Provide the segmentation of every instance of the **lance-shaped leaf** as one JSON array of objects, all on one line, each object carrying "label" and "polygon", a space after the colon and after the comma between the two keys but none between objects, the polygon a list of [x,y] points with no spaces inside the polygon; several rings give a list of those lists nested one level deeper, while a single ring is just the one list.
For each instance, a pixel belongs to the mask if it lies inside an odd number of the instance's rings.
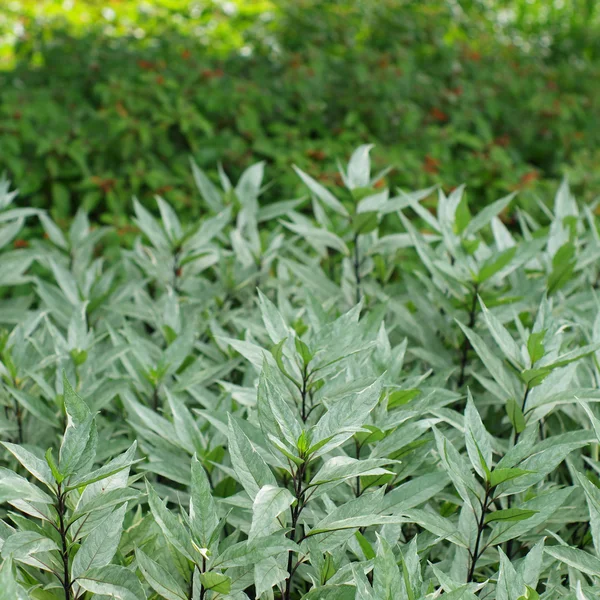
[{"label": "lance-shaped leaf", "polygon": [[200,463],[194,455],[192,460],[191,473],[190,521],[192,531],[203,548],[208,548],[211,537],[219,524],[219,520],[216,502],[213,498],[209,481],[205,471]]},{"label": "lance-shaped leaf", "polygon": [[124,517],[128,506],[125,504],[110,513],[84,540],[76,554],[72,564],[72,577],[76,578],[86,571],[98,567],[102,567],[109,564],[116,553],[121,537]]},{"label": "lance-shaped leaf", "polygon": [[84,589],[95,594],[107,596],[116,600],[146,600],[146,595],[135,573],[127,568],[115,565],[109,565],[104,567],[90,570],[84,573],[78,578],[77,583]]},{"label": "lance-shaped leaf", "polygon": [[137,547],[135,554],[138,565],[145,579],[155,591],[167,600],[189,600],[185,591],[181,589],[179,584],[165,568],[156,562]]},{"label": "lance-shaped leaf", "polygon": [[229,449],[234,469],[239,481],[251,498],[254,499],[260,488],[266,485],[277,486],[276,480],[272,472],[258,452],[254,448],[248,438],[234,420],[230,416],[228,435]]},{"label": "lance-shaped leaf", "polygon": [[254,500],[252,510],[252,523],[248,537],[249,541],[274,533],[274,524],[276,531],[277,527],[275,521],[281,514],[289,508],[294,501],[293,495],[286,489],[270,485],[267,485],[260,488]]},{"label": "lance-shaped leaf", "polygon": [[47,485],[49,488],[54,489],[54,478],[50,468],[46,462],[22,446],[3,441],[2,443],[24,467],[28,471],[39,481]]},{"label": "lance-shaped leaf", "polygon": [[478,412],[474,404],[470,391],[468,391],[468,395],[467,404],[465,412],[465,441],[470,461],[474,468],[481,477],[488,480],[492,464],[492,448],[490,436],[482,422]]},{"label": "lance-shaped leaf", "polygon": [[146,483],[148,498],[148,503],[155,520],[168,542],[170,543],[189,560],[194,561],[197,557],[191,542],[190,536],[181,522],[166,506],[164,502],[160,499],[152,486],[148,482]]},{"label": "lance-shaped leaf", "polygon": [[545,553],[579,571],[595,577],[600,577],[600,559],[582,550],[566,546],[545,546]]}]

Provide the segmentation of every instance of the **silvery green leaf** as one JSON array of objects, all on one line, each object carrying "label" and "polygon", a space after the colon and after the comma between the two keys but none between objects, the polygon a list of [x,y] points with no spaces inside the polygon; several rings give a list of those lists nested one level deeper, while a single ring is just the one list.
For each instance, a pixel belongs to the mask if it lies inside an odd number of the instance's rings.
[{"label": "silvery green leaf", "polygon": [[72,577],[76,578],[85,572],[91,569],[104,566],[109,564],[116,553],[122,533],[124,517],[128,506],[124,504],[110,513],[84,540],[76,554],[72,564],[71,571]]},{"label": "silvery green leaf", "polygon": [[174,546],[179,552],[189,560],[194,561],[197,557],[188,534],[184,526],[181,522],[171,511],[167,509],[166,504],[160,499],[152,486],[147,481],[146,485],[148,497],[148,504],[155,520],[168,542]]},{"label": "silvery green leaf", "polygon": [[164,229],[169,237],[171,244],[173,244],[182,237],[183,232],[178,218],[172,207],[162,198],[160,196],[156,196],[156,201],[158,205]]},{"label": "silvery green leaf", "polygon": [[276,479],[260,454],[255,450],[250,441],[234,420],[230,416],[229,421],[229,432],[228,436],[229,448],[232,459],[233,466],[239,481],[246,491],[253,501],[260,490],[263,486],[277,486]]},{"label": "silvery green leaf", "polygon": [[171,575],[168,570],[156,562],[141,550],[136,547],[135,554],[137,563],[145,579],[158,594],[167,600],[189,600],[185,591],[181,589],[180,585]]},{"label": "silvery green leaf", "polygon": [[201,464],[194,455],[192,460],[191,473],[190,521],[192,532],[204,548],[208,548],[210,543],[211,536],[219,524],[219,520],[216,502],[213,498],[209,481],[205,471]]},{"label": "silvery green leaf", "polygon": [[370,476],[391,474],[393,472],[383,468],[384,465],[388,465],[392,462],[388,459],[364,459],[360,460],[349,457],[342,456],[339,456],[328,459],[310,481],[309,486],[318,488],[312,495],[312,497],[317,496],[332,487],[330,484],[344,481],[348,479],[364,476]]},{"label": "silvery green leaf", "polygon": [[282,513],[288,509],[295,499],[287,489],[271,485],[265,485],[260,488],[254,499],[252,509],[252,522],[248,536],[249,541],[269,535],[278,529],[282,527],[282,524],[277,525],[275,521]]},{"label": "silvery green leaf", "polygon": [[523,370],[524,367],[521,354],[521,350],[508,331],[502,324],[487,308],[480,297],[479,302],[481,307],[483,316],[490,333],[500,348],[506,358],[511,361],[514,366]]},{"label": "silvery green leaf", "polygon": [[263,363],[259,381],[257,400],[258,412],[261,426],[265,435],[270,434],[281,441],[286,441],[290,447],[295,448],[296,443],[302,432],[301,426],[286,399],[290,395],[274,368],[270,364],[266,359]]},{"label": "silvery green leaf", "polygon": [[222,569],[236,567],[242,567],[253,564],[271,556],[278,556],[292,551],[297,552],[298,548],[297,544],[288,539],[283,533],[275,533],[269,536],[256,538],[252,541],[245,541],[239,542],[225,549],[219,556],[215,558],[212,567]]},{"label": "silvery green leaf", "polygon": [[43,504],[52,504],[53,498],[25,479],[8,469],[0,467],[0,502],[10,502],[20,500]]},{"label": "silvery green leaf", "polygon": [[110,477],[128,468],[136,462],[134,457],[137,449],[137,441],[134,442],[125,453],[116,457],[101,467],[79,477],[75,477],[70,480],[67,489],[74,489],[78,487],[83,487]]},{"label": "silvery green leaf", "polygon": [[0,597],[3,600],[29,600],[29,595],[21,585],[17,583],[17,581],[13,572],[13,562],[11,558],[6,558],[0,567]]},{"label": "silvery green leaf", "polygon": [[33,531],[19,531],[6,539],[2,547],[2,554],[3,558],[12,558],[16,560],[23,560],[32,555],[53,550],[59,550],[56,542],[43,534]]},{"label": "silvery green leaf", "polygon": [[285,555],[280,557],[275,556],[264,559],[254,565],[254,578],[257,597],[260,597],[270,592],[272,588],[278,585],[282,585],[288,575],[286,568],[287,558]]},{"label": "silvery green leaf", "polygon": [[3,227],[0,227],[0,249],[8,244],[17,236],[19,232],[22,228],[24,224],[24,219],[20,218],[9,224]]},{"label": "silvery green leaf", "polygon": [[348,164],[347,177],[350,189],[361,188],[368,187],[370,180],[370,163],[369,152],[374,146],[374,144],[365,144],[358,147],[352,154]]},{"label": "silvery green leaf", "polygon": [[39,217],[43,227],[51,242],[60,248],[65,249],[65,251],[68,247],[68,243],[63,233],[57,225],[45,213],[41,213]]},{"label": "silvery green leaf", "polygon": [[242,204],[245,205],[254,201],[258,197],[260,190],[264,173],[264,169],[265,163],[264,162],[259,162],[247,168],[242,174],[235,188],[236,194]]},{"label": "silvery green leaf", "polygon": [[410,509],[423,503],[434,497],[444,489],[451,482],[445,471],[441,470],[419,476],[396,487],[384,496],[382,510],[392,510],[396,513],[400,514],[404,511]]},{"label": "silvery green leaf", "polygon": [[190,157],[190,161],[194,180],[199,191],[207,205],[215,212],[219,212],[223,207],[221,195],[216,187],[201,169],[197,165]]},{"label": "silvery green leaf", "polygon": [[600,489],[595,485],[586,477],[579,472],[575,471],[576,478],[584,491],[590,517],[589,523],[595,550],[598,555],[600,552]]},{"label": "silvery green leaf", "polygon": [[296,173],[310,190],[322,203],[342,216],[348,216],[348,212],[335,196],[313,178],[305,173],[293,164],[293,167]]},{"label": "silvery green leaf", "polygon": [[391,547],[387,541],[378,535],[378,549],[374,564],[373,588],[375,597],[382,600],[394,600],[398,592],[404,587],[402,577],[395,557]]},{"label": "silvery green leaf", "polygon": [[488,224],[511,203],[516,194],[513,193],[505,197],[489,204],[480,210],[471,220],[462,234],[466,237],[473,235]]},{"label": "silvery green leaf", "polygon": [[119,600],[146,600],[146,595],[135,573],[129,569],[121,566],[113,565],[109,565],[104,567],[93,569],[84,573],[78,578],[77,583],[84,589],[95,594],[107,596]]},{"label": "silvery green leaf", "polygon": [[551,556],[557,560],[581,572],[594,577],[600,577],[600,559],[582,550],[566,546],[545,546],[545,553]]},{"label": "silvery green leaf", "polygon": [[505,368],[501,361],[478,334],[470,328],[458,322],[458,324],[470,342],[475,351],[495,381],[509,397],[520,397],[518,386],[518,382],[515,381],[515,377]]},{"label": "silvery green leaf", "polygon": [[498,576],[498,581],[496,590],[497,600],[515,600],[526,593],[525,583],[513,566],[504,552],[499,547],[500,561],[500,568]]},{"label": "silvery green leaf", "polygon": [[489,536],[488,543],[498,545],[504,542],[518,537],[540,525],[550,518],[564,503],[572,492],[572,488],[564,488],[556,491],[550,491],[542,493],[532,499],[522,503],[519,507],[523,509],[537,511],[533,516],[521,521],[505,522],[495,522]]},{"label": "silvery green leaf", "polygon": [[40,458],[22,446],[6,442],[1,442],[21,464],[39,481],[47,485],[50,489],[54,489],[55,482],[52,473],[45,460]]}]

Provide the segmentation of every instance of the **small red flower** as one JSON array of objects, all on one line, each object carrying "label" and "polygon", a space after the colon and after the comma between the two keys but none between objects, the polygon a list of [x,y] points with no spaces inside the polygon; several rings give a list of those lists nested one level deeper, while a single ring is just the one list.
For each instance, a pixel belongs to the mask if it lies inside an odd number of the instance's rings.
[{"label": "small red flower", "polygon": [[423,165],[423,170],[428,173],[433,174],[438,174],[439,172],[440,161],[438,159],[434,158],[428,154],[425,157]]},{"label": "small red flower", "polygon": [[429,115],[435,120],[439,122],[446,122],[449,120],[449,116],[444,112],[438,108],[434,107],[429,111]]}]

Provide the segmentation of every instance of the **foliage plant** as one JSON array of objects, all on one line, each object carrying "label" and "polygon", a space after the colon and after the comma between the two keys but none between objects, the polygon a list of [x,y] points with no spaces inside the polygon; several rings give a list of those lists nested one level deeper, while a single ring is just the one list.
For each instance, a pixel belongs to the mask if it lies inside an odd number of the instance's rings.
[{"label": "foliage plant", "polygon": [[[303,197],[266,202],[265,163],[255,163],[235,178],[219,168],[219,186],[192,160],[191,173],[205,217],[185,220],[163,197],[156,197],[156,214],[134,199],[131,219],[139,232],[132,245],[107,246],[111,228],[94,226],[82,208],[65,229],[43,210],[16,206],[17,192],[6,179],[0,182],[0,430],[0,600],[248,600],[436,600],[592,600],[600,597],[600,422],[598,411],[600,372],[599,235],[595,204],[578,204],[565,181],[558,187],[551,209],[543,202],[537,217],[516,206],[512,194],[474,211],[468,204],[469,191],[461,186],[447,194],[437,186],[411,192],[385,187],[387,171],[371,169],[371,145],[361,145],[338,171],[342,185],[333,191],[297,165],[292,171],[305,190]],[[23,240],[23,228],[44,233]],[[507,213],[514,219],[511,228],[500,218]]]}]

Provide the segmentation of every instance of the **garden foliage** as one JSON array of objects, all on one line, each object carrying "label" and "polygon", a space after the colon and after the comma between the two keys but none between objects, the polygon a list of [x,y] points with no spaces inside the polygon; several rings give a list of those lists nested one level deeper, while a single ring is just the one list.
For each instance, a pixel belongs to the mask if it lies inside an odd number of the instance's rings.
[{"label": "garden foliage", "polygon": [[266,160],[274,177],[264,200],[274,201],[301,193],[290,164],[296,164],[326,185],[343,187],[335,161],[362,143],[377,142],[380,166],[395,166],[388,177],[390,185],[415,189],[439,183],[451,187],[467,181],[475,193],[471,204],[479,207],[518,188],[526,192],[519,197],[534,210],[533,193],[549,196],[567,169],[577,192],[587,201],[598,191],[599,130],[598,72],[600,4],[586,0],[497,2],[430,0],[289,0],[246,2],[163,0],[156,1],[16,0],[0,5],[0,61],[0,168],[19,184],[23,203],[49,209],[58,221],[72,217],[80,206],[106,223],[123,227],[134,194],[151,210],[155,193],[165,197],[180,214],[196,218],[202,211],[187,164],[190,153],[216,182],[215,164],[222,160],[236,177],[255,160]]},{"label": "garden foliage", "polygon": [[[471,214],[463,186],[446,195],[438,188],[406,193],[379,186],[384,173],[371,171],[370,146],[360,146],[340,172],[345,188],[334,193],[297,167],[294,172],[306,191],[305,198],[264,204],[264,164],[256,163],[233,182],[222,169],[218,187],[194,164],[193,174],[207,217],[183,223],[168,202],[157,196],[158,219],[136,200],[133,218],[141,233],[132,247],[110,256],[102,253],[108,228],[93,227],[82,209],[66,231],[39,209],[15,208],[16,193],[5,179],[0,185],[0,320],[5,330],[0,338],[2,461],[0,472],[0,599],[85,600],[97,599],[240,600],[251,598],[293,600],[553,599],[590,600],[600,597],[600,511],[598,385],[600,374],[599,232],[593,205],[579,205],[564,182],[540,220],[517,208],[513,229],[500,220],[514,200],[509,195]],[[19,236],[26,223],[44,228],[45,235],[26,243]],[[429,212],[421,203],[433,195],[438,210]]]}]

